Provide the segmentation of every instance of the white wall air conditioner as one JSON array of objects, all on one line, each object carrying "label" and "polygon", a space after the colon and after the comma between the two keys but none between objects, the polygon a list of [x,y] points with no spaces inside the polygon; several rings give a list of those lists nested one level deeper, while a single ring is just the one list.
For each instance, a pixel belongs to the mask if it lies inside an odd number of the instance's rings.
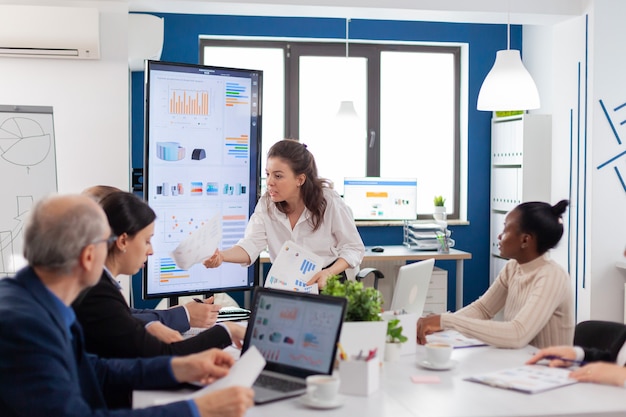
[{"label": "white wall air conditioner", "polygon": [[150,14],[128,14],[129,21],[128,34],[128,57],[129,67],[131,71],[144,71],[144,60],[159,60],[161,56],[164,37],[164,19]]},{"label": "white wall air conditioner", "polygon": [[83,59],[100,59],[99,30],[99,13],[97,9],[93,8],[4,5],[0,5],[0,56],[11,57],[58,58]]}]

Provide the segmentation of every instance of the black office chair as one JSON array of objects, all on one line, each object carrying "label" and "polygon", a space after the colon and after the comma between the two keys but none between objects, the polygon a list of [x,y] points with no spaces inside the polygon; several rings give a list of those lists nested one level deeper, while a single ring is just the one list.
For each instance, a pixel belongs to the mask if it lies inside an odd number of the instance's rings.
[{"label": "black office chair", "polygon": [[372,272],[374,276],[374,280],[373,287],[378,290],[378,283],[379,279],[383,279],[384,278],[384,274],[380,271],[378,269],[372,268],[365,268],[363,269],[362,269],[356,274],[355,279],[360,282],[367,276]]},{"label": "black office chair", "polygon": [[609,352],[611,361],[615,361],[620,350],[626,341],[626,325],[622,323],[606,321],[592,320],[578,323],[575,328],[574,339],[574,345],[586,348],[596,349]]}]

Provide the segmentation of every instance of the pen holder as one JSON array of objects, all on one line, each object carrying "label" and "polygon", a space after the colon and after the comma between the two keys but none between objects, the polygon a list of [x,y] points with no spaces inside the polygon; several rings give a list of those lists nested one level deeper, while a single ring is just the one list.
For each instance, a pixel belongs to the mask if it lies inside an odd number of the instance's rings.
[{"label": "pen holder", "polygon": [[438,252],[443,253],[449,253],[450,249],[449,242],[447,236],[447,230],[446,233],[438,232],[436,232],[436,235],[438,243]]},{"label": "pen holder", "polygon": [[339,365],[340,381],[340,392],[344,394],[366,396],[378,390],[380,382],[380,360],[376,357],[369,360],[350,360],[340,361]]}]

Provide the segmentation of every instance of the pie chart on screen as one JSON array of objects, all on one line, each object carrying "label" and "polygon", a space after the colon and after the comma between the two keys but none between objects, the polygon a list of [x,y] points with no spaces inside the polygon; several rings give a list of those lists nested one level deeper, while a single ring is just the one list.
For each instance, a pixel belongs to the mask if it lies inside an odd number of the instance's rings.
[{"label": "pie chart on screen", "polygon": [[0,125],[0,157],[10,163],[21,166],[33,166],[38,164],[45,160],[51,149],[52,144],[51,135],[44,132],[40,124],[35,120],[23,117],[13,117],[5,120]]}]

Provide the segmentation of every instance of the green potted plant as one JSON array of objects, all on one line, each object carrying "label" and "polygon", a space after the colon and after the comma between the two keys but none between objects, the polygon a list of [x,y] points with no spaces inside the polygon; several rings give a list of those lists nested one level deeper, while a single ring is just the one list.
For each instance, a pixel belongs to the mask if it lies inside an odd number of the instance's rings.
[{"label": "green potted plant", "polygon": [[382,359],[385,346],[387,323],[381,319],[381,314],[383,299],[381,293],[372,287],[366,287],[360,282],[349,280],[341,282],[337,275],[329,278],[321,294],[344,297],[348,299],[345,320],[341,329],[340,343],[346,353],[350,356],[355,356],[362,352],[368,352],[375,349],[378,357]]},{"label": "green potted plant", "polygon": [[446,200],[443,196],[439,195],[440,196],[435,196],[433,200],[434,204],[434,208],[433,217],[436,220],[446,220],[447,217],[446,214],[445,202]]},{"label": "green potted plant", "polygon": [[325,286],[322,290],[322,294],[347,298],[347,305],[345,321],[348,322],[373,321],[379,321],[383,319],[380,316],[383,301],[381,293],[377,290],[370,287],[364,287],[362,282],[348,280],[341,282],[338,276],[331,276],[328,280]]},{"label": "green potted plant", "polygon": [[398,359],[400,355],[401,349],[401,344],[406,342],[408,339],[402,332],[404,328],[400,325],[400,321],[398,318],[394,318],[387,321],[387,331],[386,335],[385,356],[385,361],[394,361]]}]

